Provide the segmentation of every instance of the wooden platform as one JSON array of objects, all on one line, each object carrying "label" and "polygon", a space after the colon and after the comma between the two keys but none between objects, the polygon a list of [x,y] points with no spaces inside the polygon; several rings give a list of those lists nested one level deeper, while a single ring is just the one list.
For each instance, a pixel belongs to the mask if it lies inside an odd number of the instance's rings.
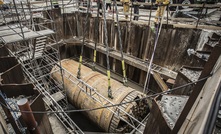
[{"label": "wooden platform", "polygon": [[[65,97],[61,92],[57,92],[51,95],[53,99],[57,102],[65,98]],[[51,106],[51,102],[47,101],[49,100],[44,97],[43,99],[47,106]]]}]

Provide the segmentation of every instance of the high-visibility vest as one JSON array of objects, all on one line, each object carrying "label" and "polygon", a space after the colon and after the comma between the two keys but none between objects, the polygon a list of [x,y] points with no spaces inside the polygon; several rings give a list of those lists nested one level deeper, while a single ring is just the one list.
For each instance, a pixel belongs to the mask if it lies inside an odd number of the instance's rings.
[{"label": "high-visibility vest", "polygon": [[0,1],[0,5],[3,5],[5,3],[1,0]]},{"label": "high-visibility vest", "polygon": [[169,4],[170,1],[168,0],[156,0],[157,5],[158,4],[161,3],[165,4]]}]

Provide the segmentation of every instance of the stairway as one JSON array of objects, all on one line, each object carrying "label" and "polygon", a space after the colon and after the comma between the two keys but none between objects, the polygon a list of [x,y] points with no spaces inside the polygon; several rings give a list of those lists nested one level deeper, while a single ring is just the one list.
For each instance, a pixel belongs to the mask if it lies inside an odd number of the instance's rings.
[{"label": "stairway", "polygon": [[33,49],[33,58],[37,58],[42,56],[46,47],[47,40],[47,36],[40,36],[42,37],[38,37],[35,39],[35,43],[32,45],[34,46]]}]

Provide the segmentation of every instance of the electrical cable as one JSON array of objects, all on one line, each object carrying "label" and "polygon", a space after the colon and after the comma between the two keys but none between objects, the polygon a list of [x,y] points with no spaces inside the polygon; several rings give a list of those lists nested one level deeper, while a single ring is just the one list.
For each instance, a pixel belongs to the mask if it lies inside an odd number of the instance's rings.
[{"label": "electrical cable", "polygon": [[195,84],[198,82],[205,80],[210,77],[212,76],[212,74],[208,76],[194,82],[191,82],[169,90],[158,93],[157,93],[150,95],[147,96],[142,98],[136,99],[129,101],[121,103],[110,105],[108,105],[100,107],[89,109],[82,109],[74,110],[58,111],[30,111],[32,112],[28,111],[22,111],[15,109],[11,109],[6,106],[1,102],[0,103],[0,104],[8,109],[13,112],[31,113],[36,114],[54,113],[61,113],[65,112],[66,113],[83,112],[91,111],[107,108],[119,106],[130,103],[138,101],[140,101],[144,100],[149,99],[156,96],[169,93],[172,91],[178,90],[179,89],[190,85]]}]

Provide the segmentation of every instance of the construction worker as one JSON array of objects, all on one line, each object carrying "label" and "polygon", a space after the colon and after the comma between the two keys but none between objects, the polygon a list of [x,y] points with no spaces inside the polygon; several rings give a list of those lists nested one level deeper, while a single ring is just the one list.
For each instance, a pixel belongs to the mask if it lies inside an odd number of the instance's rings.
[{"label": "construction worker", "polygon": [[2,6],[4,4],[3,1],[4,0],[0,0],[0,6]]},{"label": "construction worker", "polygon": [[139,16],[139,6],[140,6],[137,0],[132,0],[133,4],[132,2],[134,9],[134,16],[133,20],[137,20],[138,22]]},{"label": "construction worker", "polygon": [[97,0],[97,5],[99,9],[99,13],[102,17],[102,0]]},{"label": "construction worker", "polygon": [[0,0],[0,10],[4,10],[4,11],[10,8],[8,6],[3,0]]},{"label": "construction worker", "polygon": [[52,3],[54,7],[55,8],[59,8],[58,0],[53,0]]},{"label": "construction worker", "polygon": [[0,0],[0,10],[3,10],[3,3],[4,5],[3,1],[4,0]]},{"label": "construction worker", "polygon": [[126,19],[128,19],[129,8],[130,4],[129,6],[129,0],[121,0],[121,1],[123,4],[123,10],[126,15],[125,16]]},{"label": "construction worker", "polygon": [[155,6],[159,7],[158,8],[156,12],[156,15],[154,23],[155,21],[155,24],[158,24],[158,18],[161,18],[163,16],[166,6],[171,2],[168,0],[156,0]]},{"label": "construction worker", "polygon": [[109,6],[109,11],[111,11],[111,0],[106,0],[106,10],[107,10]]}]

